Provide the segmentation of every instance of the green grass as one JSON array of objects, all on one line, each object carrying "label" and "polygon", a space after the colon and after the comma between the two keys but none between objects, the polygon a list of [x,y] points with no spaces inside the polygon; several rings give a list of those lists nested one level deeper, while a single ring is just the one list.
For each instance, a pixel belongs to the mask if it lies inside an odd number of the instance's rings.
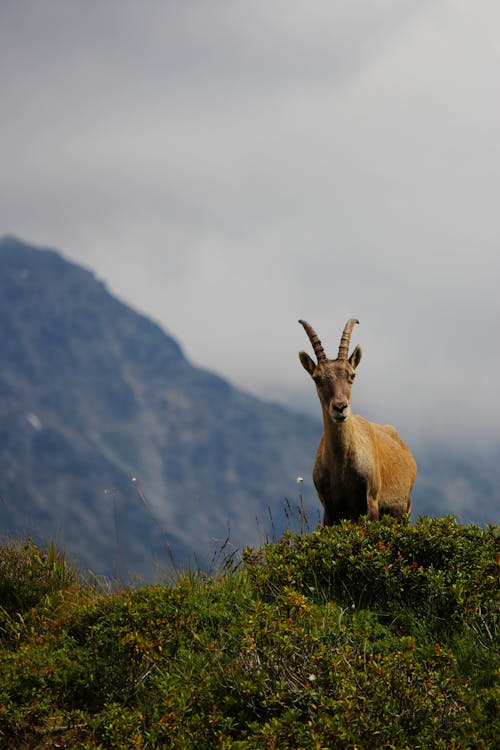
[{"label": "green grass", "polygon": [[498,721],[498,657],[499,547],[496,529],[457,525],[452,518],[422,519],[411,527],[389,521],[349,523],[303,535],[287,535],[279,542],[245,552],[240,567],[211,576],[183,573],[170,585],[108,591],[79,575],[54,547],[41,549],[28,540],[4,542],[0,556],[0,748],[134,748],[225,749],[290,748],[341,750],[388,748],[489,750],[500,745]]}]

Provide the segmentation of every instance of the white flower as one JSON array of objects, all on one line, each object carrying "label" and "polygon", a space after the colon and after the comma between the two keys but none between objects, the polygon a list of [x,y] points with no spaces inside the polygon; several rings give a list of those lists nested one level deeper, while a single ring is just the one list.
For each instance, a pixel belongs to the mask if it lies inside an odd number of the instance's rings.
[{"label": "white flower", "polygon": [[308,679],[311,683],[315,681],[316,681],[316,675],[312,674],[311,673],[308,677]]}]

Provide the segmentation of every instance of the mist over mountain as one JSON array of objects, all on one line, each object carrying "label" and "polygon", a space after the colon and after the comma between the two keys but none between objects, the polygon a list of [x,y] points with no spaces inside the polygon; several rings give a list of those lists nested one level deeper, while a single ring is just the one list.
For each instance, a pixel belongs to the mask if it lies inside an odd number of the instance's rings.
[{"label": "mist over mountain", "polygon": [[[189,364],[179,344],[157,325],[113,297],[91,272],[69,262],[55,251],[36,248],[9,236],[0,240],[0,323],[2,335],[2,359],[0,373],[0,523],[3,530],[57,540],[94,572],[125,577],[130,573],[152,577],[155,558],[165,563],[168,545],[177,563],[209,557],[212,542],[216,546],[230,536],[231,544],[241,546],[263,542],[263,527],[278,534],[287,522],[283,509],[286,497],[294,505],[302,491],[306,510],[314,527],[320,509],[310,477],[316,444],[321,432],[320,420],[300,414],[250,396],[217,375]],[[414,497],[415,513],[440,515],[456,511],[462,520],[499,521],[499,451],[481,460],[421,446],[417,458],[420,470]],[[297,485],[297,475],[305,476],[303,485]]]}]

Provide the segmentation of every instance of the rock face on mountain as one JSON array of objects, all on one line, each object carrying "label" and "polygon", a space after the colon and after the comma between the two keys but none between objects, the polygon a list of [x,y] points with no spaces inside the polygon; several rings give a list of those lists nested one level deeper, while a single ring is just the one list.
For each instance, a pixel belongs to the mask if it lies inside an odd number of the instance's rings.
[{"label": "rock face on mountain", "polygon": [[[260,401],[233,387],[221,377],[190,365],[177,342],[156,325],[114,298],[92,273],[64,259],[55,251],[34,248],[8,236],[0,241],[0,320],[2,347],[0,374],[0,519],[3,528],[56,540],[97,572],[124,576],[130,571],[150,577],[154,556],[164,563],[169,545],[178,563],[209,553],[212,538],[225,540],[230,527],[231,542],[238,545],[262,542],[255,518],[266,519],[270,508],[277,522],[286,497],[295,502],[298,496],[297,474],[309,474],[316,441],[321,431],[319,422],[294,414],[281,407]],[[311,512],[317,520],[316,497],[310,491]],[[138,482],[147,501],[147,508],[138,495]]]}]

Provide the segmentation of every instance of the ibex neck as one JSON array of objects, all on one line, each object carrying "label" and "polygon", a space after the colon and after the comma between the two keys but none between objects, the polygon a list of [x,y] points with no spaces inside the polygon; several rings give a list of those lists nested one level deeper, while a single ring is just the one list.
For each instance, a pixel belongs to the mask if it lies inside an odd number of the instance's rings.
[{"label": "ibex neck", "polygon": [[323,412],[324,432],[324,441],[326,451],[331,455],[340,458],[345,456],[351,451],[353,442],[355,438],[355,421],[352,414],[344,422],[334,422],[328,413]]}]

